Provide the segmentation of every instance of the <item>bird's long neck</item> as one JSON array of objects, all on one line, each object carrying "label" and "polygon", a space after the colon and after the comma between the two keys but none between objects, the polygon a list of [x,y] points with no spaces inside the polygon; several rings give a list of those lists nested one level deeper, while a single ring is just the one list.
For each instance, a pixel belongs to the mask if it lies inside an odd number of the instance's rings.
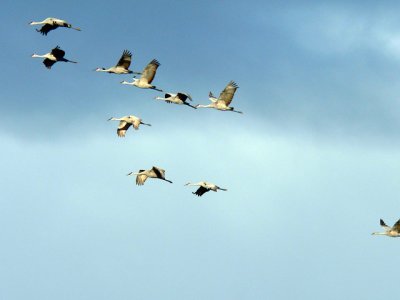
[{"label": "bird's long neck", "polygon": [[164,98],[162,97],[157,96],[153,99],[160,100],[164,100],[164,101],[168,99],[166,98]]},{"label": "bird's long neck", "polygon": [[126,80],[122,81],[121,80],[121,84],[130,85],[136,85],[137,80],[135,78],[132,82],[124,81]]},{"label": "bird's long neck", "polygon": [[372,235],[387,235],[387,232],[373,232]]},{"label": "bird's long neck", "polygon": [[199,104],[194,107],[199,108],[212,108],[213,106],[211,104],[207,105],[201,105]]},{"label": "bird's long neck", "polygon": [[32,57],[35,58],[47,58],[47,54],[41,55],[36,54],[32,54]]},{"label": "bird's long neck", "polygon": [[188,182],[190,183],[185,184],[185,186],[199,186],[202,184],[198,183],[194,183]]},{"label": "bird's long neck", "polygon": [[109,72],[110,71],[110,67],[109,69],[102,68],[98,68],[96,69],[95,70],[95,71],[100,72]]},{"label": "bird's long neck", "polygon": [[38,22],[33,21],[28,24],[30,25],[39,25],[44,24],[46,23],[42,21]]}]

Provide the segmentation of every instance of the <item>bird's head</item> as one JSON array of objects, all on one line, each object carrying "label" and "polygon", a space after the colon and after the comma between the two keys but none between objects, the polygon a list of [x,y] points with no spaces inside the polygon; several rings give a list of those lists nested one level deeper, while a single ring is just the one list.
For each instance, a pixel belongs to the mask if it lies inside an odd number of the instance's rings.
[{"label": "bird's head", "polygon": [[95,71],[103,71],[106,69],[104,68],[99,67],[94,70]]}]

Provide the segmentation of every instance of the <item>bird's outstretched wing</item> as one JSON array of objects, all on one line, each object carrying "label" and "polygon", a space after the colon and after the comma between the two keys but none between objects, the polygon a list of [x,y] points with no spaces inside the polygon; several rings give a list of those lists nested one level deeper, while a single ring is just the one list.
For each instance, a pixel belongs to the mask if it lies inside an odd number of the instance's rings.
[{"label": "bird's outstretched wing", "polygon": [[201,186],[196,190],[197,191],[192,193],[200,197],[201,196],[205,193],[209,191],[210,190],[202,186]]},{"label": "bird's outstretched wing", "polygon": [[56,47],[52,49],[51,54],[55,56],[58,59],[63,58],[65,54],[65,50],[64,52],[62,49],[61,50],[59,46],[56,46]]},{"label": "bird's outstretched wing", "polygon": [[165,176],[165,170],[154,166],[153,165],[152,170],[156,175],[159,178],[164,178]]},{"label": "bird's outstretched wing", "polygon": [[393,225],[392,229],[400,233],[400,219]]},{"label": "bird's outstretched wing", "polygon": [[126,69],[128,69],[131,63],[132,55],[130,51],[126,50],[124,50],[122,55],[120,59],[117,64],[118,67],[122,67]]},{"label": "bird's outstretched wing", "polygon": [[177,95],[178,98],[184,102],[188,99],[191,101],[192,101],[192,99],[190,95],[185,93],[178,92]]},{"label": "bird's outstretched wing", "polygon": [[234,81],[230,81],[223,91],[220,94],[218,100],[224,101],[227,107],[228,106],[229,106],[238,87],[238,86]]},{"label": "bird's outstretched wing", "polygon": [[[139,185],[144,185],[145,181],[147,180],[148,176],[144,175],[137,175],[136,178],[136,184]],[[141,172],[144,170],[139,171]]]},{"label": "bird's outstretched wing", "polygon": [[380,220],[380,224],[385,230],[389,230],[392,228],[390,227],[381,219]]},{"label": "bird's outstretched wing", "polygon": [[143,70],[142,72],[141,79],[144,79],[150,84],[153,80],[155,76],[157,69],[160,65],[160,63],[155,59],[153,59]]},{"label": "bird's outstretched wing", "polygon": [[140,125],[141,119],[134,119],[133,124],[134,129],[137,130],[138,130]]},{"label": "bird's outstretched wing", "polygon": [[173,96],[169,93],[165,93],[164,98],[168,98],[167,99],[172,97]]},{"label": "bird's outstretched wing", "polygon": [[48,33],[49,32],[57,28],[58,27],[60,27],[56,24],[55,23],[51,24],[46,24],[42,26],[39,30],[37,29],[35,29],[43,35],[47,35]]},{"label": "bird's outstretched wing", "polygon": [[47,58],[43,60],[43,64],[47,67],[45,68],[51,69],[52,65],[56,63],[56,61],[48,59],[49,58]]},{"label": "bird's outstretched wing", "polygon": [[120,121],[117,131],[117,135],[120,137],[125,137],[126,133],[126,132],[132,124],[125,121]]}]

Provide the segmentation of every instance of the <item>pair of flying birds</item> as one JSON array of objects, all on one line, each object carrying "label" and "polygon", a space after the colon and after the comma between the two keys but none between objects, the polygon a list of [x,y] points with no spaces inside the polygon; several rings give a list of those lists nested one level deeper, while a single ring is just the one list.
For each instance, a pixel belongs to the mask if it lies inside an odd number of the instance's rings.
[{"label": "pair of flying birds", "polygon": [[[165,170],[158,167],[153,166],[150,170],[140,170],[137,172],[131,172],[126,175],[129,176],[136,176],[136,185],[143,185],[148,178],[152,178],[159,179],[172,183],[173,182],[165,178]],[[202,181],[197,183],[190,183],[190,182],[184,185],[189,186],[200,186],[193,194],[200,196],[209,191],[217,192],[218,190],[227,191],[227,189],[221,188],[214,184]]]}]

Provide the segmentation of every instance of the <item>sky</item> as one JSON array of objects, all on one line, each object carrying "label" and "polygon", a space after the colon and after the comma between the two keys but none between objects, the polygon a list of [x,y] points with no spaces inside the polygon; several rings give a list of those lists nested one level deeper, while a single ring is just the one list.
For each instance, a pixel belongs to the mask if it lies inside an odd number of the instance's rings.
[{"label": "sky", "polygon": [[[0,58],[2,63],[0,99],[0,187],[0,299],[14,300],[81,299],[238,299],[379,299],[397,297],[399,288],[391,280],[396,278],[400,240],[370,234],[380,230],[379,218],[391,225],[399,219],[400,139],[400,23],[398,2],[344,1],[139,1],[18,1],[4,0],[0,11],[2,47]],[[161,93],[119,84],[132,76],[93,72],[95,68],[114,66],[125,48],[133,53],[132,70],[139,71],[155,57],[161,64],[153,83],[167,92],[189,92],[195,104],[208,104],[208,91],[218,95],[231,79],[240,85],[231,104],[244,115],[205,109],[194,109],[153,100]],[[27,24],[50,16],[63,19],[81,28],[81,32],[60,28],[43,37]],[[153,126],[128,131],[124,139],[116,135],[117,123],[106,120],[131,114],[138,116]],[[144,186],[137,186],[128,172],[160,166],[173,184],[149,179]],[[56,63],[50,71],[30,55],[47,53],[58,44],[66,53],[65,57],[79,64]],[[228,190],[196,197],[186,182],[210,181]]]}]

